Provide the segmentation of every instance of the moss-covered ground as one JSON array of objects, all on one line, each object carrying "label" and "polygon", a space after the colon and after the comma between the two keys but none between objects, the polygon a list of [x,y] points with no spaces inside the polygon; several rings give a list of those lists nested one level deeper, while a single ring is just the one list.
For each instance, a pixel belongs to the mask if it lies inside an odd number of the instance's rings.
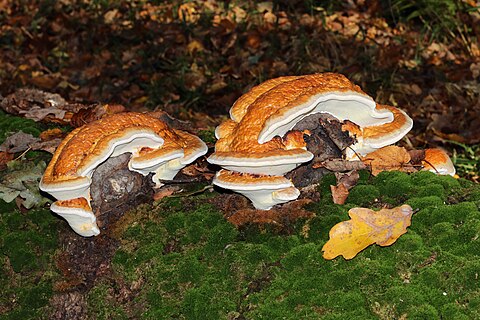
[{"label": "moss-covered ground", "polygon": [[[132,286],[141,283],[132,301],[122,304],[114,299],[105,283],[101,283],[89,293],[89,300],[101,309],[92,308],[91,315],[101,319],[121,318],[162,319],[186,318],[190,319],[396,319],[406,315],[410,319],[472,319],[480,317],[479,261],[480,243],[480,188],[468,182],[425,172],[410,175],[391,171],[374,178],[365,173],[359,185],[354,188],[346,205],[333,205],[328,187],[334,178],[325,178],[322,189],[322,199],[308,208],[316,213],[316,218],[296,222],[287,233],[286,228],[250,226],[238,230],[226,221],[221,212],[208,203],[207,196],[165,199],[156,207],[146,206],[125,216],[118,226],[122,243],[113,260],[114,275]],[[328,231],[335,223],[347,219],[347,209],[356,206],[376,207],[386,204],[394,206],[407,203],[419,211],[415,214],[409,231],[390,247],[371,246],[349,262],[340,257],[330,262],[322,258],[321,248],[328,239]]]},{"label": "moss-covered ground", "polygon": [[[469,182],[422,172],[410,175],[390,171],[373,178],[363,171],[361,181],[352,191],[345,206],[332,204],[329,186],[335,178],[326,176],[321,187],[321,201],[309,205],[308,209],[316,213],[315,218],[293,222],[287,227],[251,225],[237,229],[223,218],[223,214],[210,203],[211,198],[218,196],[216,192],[184,198],[166,198],[156,205],[145,205],[126,214],[114,227],[113,233],[122,242],[112,261],[114,283],[123,283],[130,289],[128,298],[121,298],[112,285],[112,279],[99,279],[87,294],[88,315],[93,319],[309,319],[396,319],[406,316],[410,319],[480,319],[480,258],[480,186]],[[55,252],[58,248],[57,233],[63,223],[45,210],[18,211],[13,205],[2,204],[0,219],[1,280],[0,317],[6,319],[43,318],[48,312],[49,300],[53,294],[53,280],[59,278],[55,265]],[[356,206],[375,208],[385,205],[395,206],[406,203],[419,210],[414,216],[409,231],[390,247],[371,246],[349,262],[340,257],[330,262],[322,258],[321,248],[328,239],[328,231],[335,223],[347,219],[347,209]]]},{"label": "moss-covered ground", "polygon": [[[333,175],[324,178],[320,187],[320,200],[310,204],[305,208],[316,214],[314,218],[293,221],[288,225],[247,225],[238,229],[228,222],[212,200],[220,195],[215,191],[185,197],[165,198],[154,204],[147,204],[129,211],[109,231],[120,243],[107,272],[81,293],[85,298],[82,314],[92,319],[400,319],[480,319],[480,238],[480,186],[469,181],[422,172],[409,175],[398,172],[386,172],[374,177],[364,170],[358,184],[352,189],[345,205],[333,204],[329,185],[336,183]],[[57,268],[66,246],[60,240],[60,232],[72,232],[46,208],[19,209],[12,203],[0,202],[0,319],[47,319],[52,311],[52,298],[60,287],[53,284],[63,282],[62,273]],[[350,261],[339,258],[329,261],[323,259],[321,249],[328,238],[328,232],[333,225],[348,218],[347,210],[356,206],[374,208],[399,206],[405,202],[417,210],[406,234],[390,247],[371,246]],[[40,157],[34,155],[16,161],[35,161]],[[19,125],[30,126],[20,120]]]},{"label": "moss-covered ground", "polygon": [[31,319],[44,318],[48,309],[49,300],[53,293],[53,281],[59,277],[56,270],[54,256],[55,252],[58,248],[58,226],[61,222],[50,213],[48,209],[39,209],[22,212],[15,208],[15,204],[10,204],[0,201],[0,286],[2,292],[0,296],[0,319]]}]

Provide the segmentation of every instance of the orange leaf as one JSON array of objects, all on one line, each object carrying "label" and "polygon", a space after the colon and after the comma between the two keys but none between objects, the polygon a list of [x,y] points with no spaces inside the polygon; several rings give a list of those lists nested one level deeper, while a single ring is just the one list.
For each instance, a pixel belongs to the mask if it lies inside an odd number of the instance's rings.
[{"label": "orange leaf", "polygon": [[394,146],[386,146],[368,154],[362,160],[363,162],[371,167],[372,174],[375,176],[384,171],[391,171],[396,170],[406,172],[412,172],[416,171],[413,166],[409,163],[411,159],[410,155],[405,148]]},{"label": "orange leaf", "polygon": [[53,129],[48,129],[39,134],[41,135],[39,136],[42,141],[49,141],[58,138],[63,138],[65,134],[63,133],[61,129],[57,128],[51,128]]},{"label": "orange leaf", "polygon": [[12,153],[4,152],[0,152],[0,170],[4,170],[6,168],[6,164],[10,161],[14,159],[14,154]]},{"label": "orange leaf", "polygon": [[154,201],[158,201],[166,197],[168,197],[175,193],[175,192],[180,190],[181,189],[177,186],[164,186],[156,192],[153,196]]},{"label": "orange leaf", "polygon": [[381,246],[388,246],[394,243],[402,234],[406,233],[406,229],[411,223],[411,218],[413,211],[409,205],[404,205],[391,209],[383,209],[377,212],[366,208],[353,208],[349,210],[349,215],[351,219],[337,224],[330,230],[329,235],[330,239],[322,248],[324,258],[330,260],[340,255],[347,259],[351,259],[368,246],[372,244],[377,244]]}]

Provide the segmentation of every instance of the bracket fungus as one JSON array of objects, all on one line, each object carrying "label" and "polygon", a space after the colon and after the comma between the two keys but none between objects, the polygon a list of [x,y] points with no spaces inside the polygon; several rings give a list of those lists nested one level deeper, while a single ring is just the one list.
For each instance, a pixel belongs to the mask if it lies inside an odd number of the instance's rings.
[{"label": "bracket fungus", "polygon": [[73,130],[59,145],[40,182],[40,189],[51,194],[58,200],[51,205],[51,210],[65,218],[74,231],[83,236],[92,236],[100,233],[91,205],[90,185],[96,168],[108,159],[126,153],[132,153],[128,166],[129,170],[137,172],[145,176],[153,172],[152,180],[158,188],[162,185],[161,180],[172,180],[179,170],[207,152],[207,147],[204,142],[197,137],[186,132],[170,128],[166,123],[146,114],[130,112],[111,115]]},{"label": "bracket fungus", "polygon": [[423,168],[422,170],[427,170],[437,174],[444,175],[449,175],[454,176],[456,172],[455,168],[450,158],[447,153],[443,150],[438,148],[425,149],[425,157],[422,162]]},{"label": "bracket fungus", "polygon": [[257,176],[224,170],[220,170],[216,175],[214,179],[214,184],[225,189],[229,189],[242,194],[251,200],[255,207],[259,209],[266,210],[270,209],[273,205],[297,199],[300,193],[298,189],[296,189],[291,181],[282,176],[271,176],[265,175],[261,176]]},{"label": "bracket fungus", "polygon": [[[265,188],[271,195],[267,197],[262,193],[245,192],[245,181],[257,190],[268,180],[280,181],[286,173],[313,159],[314,155],[307,147],[304,136],[310,134],[309,130],[296,130],[296,126],[309,116],[316,114],[326,114],[343,123],[342,130],[346,131],[355,139],[355,143],[345,150],[347,160],[355,160],[358,155],[363,155],[382,147],[397,142],[412,128],[413,122],[407,114],[395,107],[379,105],[356,85],[351,82],[343,75],[332,73],[324,73],[301,76],[287,76],[269,80],[253,88],[237,100],[230,110],[230,118],[218,126],[215,131],[217,141],[214,153],[207,159],[210,163],[218,165],[227,170],[244,174],[239,176],[229,176],[229,180],[242,179],[242,183],[224,183],[227,175],[223,170],[216,177],[212,183],[223,188],[237,191],[247,196],[257,209],[267,209],[276,204],[292,200],[299,196],[299,191],[289,191],[289,196],[278,196],[278,192]],[[287,188],[296,188],[293,185]]]}]

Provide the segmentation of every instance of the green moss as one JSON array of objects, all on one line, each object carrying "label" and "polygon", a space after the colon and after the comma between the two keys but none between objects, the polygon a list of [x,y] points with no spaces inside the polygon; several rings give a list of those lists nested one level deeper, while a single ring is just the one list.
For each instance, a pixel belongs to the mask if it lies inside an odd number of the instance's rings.
[{"label": "green moss", "polygon": [[88,312],[91,318],[94,318],[99,320],[118,319],[130,319],[126,313],[121,306],[118,306],[114,298],[114,291],[112,287],[107,283],[102,282],[95,286],[88,294],[87,298]]},{"label": "green moss", "polygon": [[461,187],[460,182],[456,179],[450,176],[437,175],[429,171],[421,171],[411,175],[412,179],[412,183],[418,186],[435,185],[442,185],[445,190],[450,190],[455,189]]},{"label": "green moss", "polygon": [[320,249],[319,247],[312,243],[306,243],[308,244],[301,245],[294,248],[289,252],[281,262],[283,267],[287,270],[292,270],[299,267],[302,267],[304,263],[313,262],[317,261],[317,259],[321,258]]},{"label": "green moss", "polygon": [[215,320],[221,318],[223,313],[224,314],[236,309],[235,301],[230,301],[227,295],[219,295],[215,287],[210,285],[206,285],[199,288],[194,288],[187,291],[186,293],[181,307],[184,314],[187,319],[210,319]]},{"label": "green moss", "polygon": [[458,234],[452,224],[448,222],[440,222],[432,226],[431,230],[431,234],[436,235],[431,240],[432,243],[435,244],[448,247],[449,245],[457,242],[458,240],[457,236]]},{"label": "green moss", "polygon": [[457,225],[461,224],[466,221],[469,216],[474,216],[478,215],[478,208],[474,203],[470,202],[465,202],[452,205],[448,205],[441,207],[433,209],[431,214],[434,221],[439,222],[443,221],[447,221]]},{"label": "green moss", "polygon": [[31,134],[37,138],[44,127],[39,123],[38,123],[33,120],[22,117],[18,117],[7,114],[2,110],[0,110],[0,144],[4,142],[7,137],[15,133],[20,131]]},{"label": "green moss", "polygon": [[52,284],[57,275],[54,263],[54,253],[57,246],[57,220],[48,210],[31,210],[26,213],[21,213],[14,209],[0,213],[0,251],[4,258],[0,260],[0,285],[2,289],[2,295],[0,295],[0,309],[5,310],[3,317],[9,319],[32,319],[41,317],[49,308],[49,300],[52,295]]},{"label": "green moss", "polygon": [[326,174],[322,179],[320,183],[320,191],[322,195],[322,198],[328,198],[330,194],[330,198],[331,196],[331,191],[330,186],[332,185],[336,185],[336,178],[334,174]]},{"label": "green moss", "polygon": [[429,184],[427,185],[418,187],[415,192],[415,196],[418,197],[437,197],[443,200],[444,202],[446,199],[446,194],[445,190],[443,186],[439,184]]},{"label": "green moss", "polygon": [[210,144],[214,144],[215,143],[217,139],[215,137],[215,128],[211,128],[208,130],[201,130],[198,132],[198,136],[206,143]]},{"label": "green moss", "polygon": [[436,207],[440,207],[444,205],[444,201],[439,197],[435,195],[430,196],[418,197],[413,197],[407,200],[406,203],[410,205],[412,208],[417,209],[423,209],[431,207],[436,208]]},{"label": "green moss", "polygon": [[[377,319],[382,312],[389,318],[437,318],[449,315],[473,317],[477,315],[475,307],[480,304],[476,289],[475,270],[480,269],[477,260],[480,245],[478,239],[480,216],[475,202],[450,202],[459,192],[448,189],[459,184],[450,178],[439,178],[429,173],[407,174],[390,171],[373,178],[366,174],[358,185],[352,189],[346,205],[334,205],[331,200],[330,185],[335,183],[333,176],[327,176],[320,186],[322,200],[307,207],[317,216],[280,227],[250,225],[237,229],[225,221],[223,215],[210,205],[203,196],[161,201],[156,207],[141,212],[121,234],[122,244],[114,259],[114,271],[128,283],[142,278],[145,282],[136,299],[136,303],[145,307],[132,314],[145,319],[172,318],[205,319],[222,319],[240,317],[255,319]],[[401,237],[391,247],[370,246],[351,260],[340,258],[329,261],[323,259],[321,249],[328,239],[329,230],[337,223],[348,219],[348,208],[361,205],[371,206],[385,205],[386,200],[396,206],[406,203],[417,209],[407,233]],[[109,305],[106,310],[119,310],[116,302],[104,299]],[[461,300],[460,308],[453,308],[454,303]]]},{"label": "green moss", "polygon": [[465,308],[456,303],[449,303],[444,305],[443,305],[440,310],[440,315],[441,319],[446,319],[465,320],[472,319],[465,315]]},{"label": "green moss", "polygon": [[347,203],[351,203],[361,207],[368,207],[380,198],[380,192],[378,188],[374,186],[370,185],[359,185],[351,189],[347,199]]},{"label": "green moss", "polygon": [[439,315],[435,307],[431,305],[427,304],[425,304],[410,309],[410,311],[408,314],[408,319],[422,320],[429,319],[440,319]]},{"label": "green moss", "polygon": [[394,245],[394,249],[399,251],[406,252],[412,252],[417,251],[423,248],[424,248],[424,242],[422,237],[414,232],[413,230],[409,230],[406,234],[402,235],[395,243]]},{"label": "green moss", "polygon": [[409,195],[413,188],[410,176],[404,173],[397,171],[385,171],[377,175],[374,180],[374,184],[379,186],[380,191],[383,196],[394,198],[400,198],[402,199]]}]

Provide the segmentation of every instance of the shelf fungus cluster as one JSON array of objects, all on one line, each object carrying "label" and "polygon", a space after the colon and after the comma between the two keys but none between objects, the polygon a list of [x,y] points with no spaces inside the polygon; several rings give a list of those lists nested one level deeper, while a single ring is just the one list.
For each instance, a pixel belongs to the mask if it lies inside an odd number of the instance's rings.
[{"label": "shelf fungus cluster", "polygon": [[329,122],[337,121],[340,125],[340,131],[353,140],[346,146],[342,146],[342,157],[348,160],[356,160],[360,157],[385,146],[390,145],[400,140],[413,127],[412,119],[400,109],[390,106],[379,105],[368,95],[342,75],[329,73],[300,76],[286,76],[267,81],[253,88],[236,101],[230,111],[230,119],[216,127],[215,135],[218,140],[215,146],[215,152],[207,159],[211,163],[223,167],[216,175],[213,182],[217,186],[238,192],[249,198],[257,209],[269,210],[274,205],[297,199],[300,192],[285,175],[289,172],[319,156],[317,151],[309,149],[308,142],[316,128],[309,126],[308,121],[313,118],[318,124],[321,115]]},{"label": "shelf fungus cluster", "polygon": [[128,169],[146,176],[153,172],[152,180],[158,188],[162,185],[161,180],[172,180],[178,172],[182,168],[207,152],[207,147],[204,142],[197,137],[189,133],[171,128],[164,122],[148,115],[139,113],[128,112],[111,115],[73,130],[59,145],[40,182],[40,189],[59,199],[51,205],[51,210],[65,218],[74,231],[83,236],[99,235],[100,231],[97,225],[96,217],[92,210],[90,190],[93,175],[97,167],[108,159],[127,153],[131,153]]}]

